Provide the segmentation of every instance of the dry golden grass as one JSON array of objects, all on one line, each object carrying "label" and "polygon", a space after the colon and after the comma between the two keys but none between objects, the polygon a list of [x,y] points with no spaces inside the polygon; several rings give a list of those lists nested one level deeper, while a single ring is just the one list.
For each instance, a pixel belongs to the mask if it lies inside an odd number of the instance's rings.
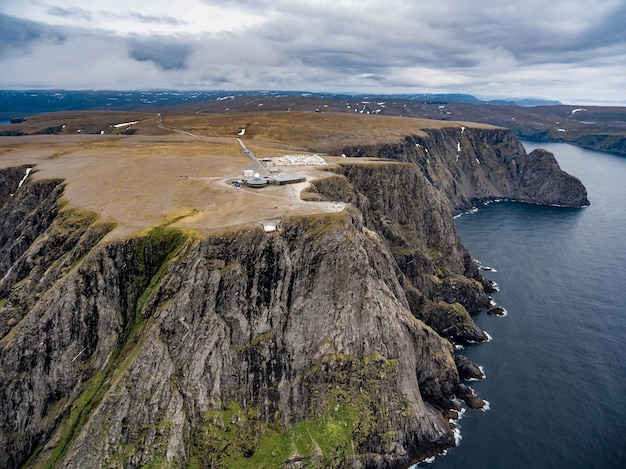
[{"label": "dry golden grass", "polygon": [[[237,189],[228,183],[227,179],[241,177],[243,169],[251,164],[250,160],[240,152],[241,148],[235,139],[196,138],[186,135],[162,136],[84,136],[37,136],[0,138],[0,167],[35,165],[35,171],[31,177],[38,179],[60,178],[66,181],[64,199],[73,207],[94,211],[105,219],[117,222],[118,227],[112,236],[126,236],[154,226],[164,225],[200,230],[211,230],[246,224],[254,224],[264,220],[299,214],[310,214],[340,209],[328,203],[307,203],[299,199],[299,192],[307,183],[290,186],[271,186],[260,191],[247,188]],[[309,178],[326,176],[325,172],[303,171]]]},{"label": "dry golden grass", "polygon": [[[7,126],[1,130],[20,131],[25,134],[53,132],[58,133],[60,127],[62,135],[81,134],[99,134],[103,132],[108,135],[116,135],[129,127],[140,134],[165,135],[172,133],[167,130],[157,127],[157,114],[151,113],[108,111],[76,111],[74,112],[60,112],[30,116],[24,122]],[[131,122],[138,122],[130,126],[116,127],[116,125]]]},{"label": "dry golden grass", "polygon": [[210,136],[236,136],[242,129],[246,129],[243,139],[289,145],[291,147],[326,153],[335,153],[342,148],[352,146],[399,142],[408,135],[424,135],[423,129],[458,127],[462,125],[469,127],[494,128],[485,124],[467,123],[396,117],[341,113],[289,112],[268,112],[264,113],[171,115],[164,115],[164,122],[169,126],[184,129],[195,134]]},{"label": "dry golden grass", "polygon": [[[156,114],[124,113],[76,112],[33,117],[21,125],[35,127],[65,125],[61,134],[14,137],[0,137],[0,168],[27,164],[35,166],[34,179],[60,178],[66,181],[65,200],[73,207],[94,211],[105,219],[117,222],[116,235],[123,236],[161,225],[200,230],[212,230],[289,216],[342,210],[342,205],[322,202],[303,202],[298,195],[308,183],[285,186],[270,186],[260,190],[233,187],[227,180],[240,177],[243,169],[251,164],[235,138],[242,128],[247,129],[242,139],[258,156],[283,154],[307,150],[332,153],[338,148],[354,145],[397,142],[407,135],[420,134],[424,128],[459,126],[459,123],[388,117],[325,113],[279,112],[274,113],[162,115],[166,128],[159,127]],[[310,179],[327,177],[329,172],[296,166],[293,170]],[[130,136],[119,136],[115,123],[132,122],[138,133]],[[87,135],[77,130],[107,128],[105,135]],[[345,162],[349,160],[329,158],[330,162]],[[366,164],[366,160],[358,158],[357,163]]]}]

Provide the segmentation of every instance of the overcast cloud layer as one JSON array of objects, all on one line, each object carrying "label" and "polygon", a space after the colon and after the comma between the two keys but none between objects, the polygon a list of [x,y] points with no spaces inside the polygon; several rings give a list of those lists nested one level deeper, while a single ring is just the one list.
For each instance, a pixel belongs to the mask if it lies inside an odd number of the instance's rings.
[{"label": "overcast cloud layer", "polygon": [[626,0],[526,0],[519,2],[492,0],[187,0],[178,3],[170,0],[108,0],[104,2],[86,2],[82,0],[0,0],[0,89],[64,88],[69,89],[261,89],[385,93],[435,93],[462,92],[484,97],[541,97],[573,103],[626,103]]}]

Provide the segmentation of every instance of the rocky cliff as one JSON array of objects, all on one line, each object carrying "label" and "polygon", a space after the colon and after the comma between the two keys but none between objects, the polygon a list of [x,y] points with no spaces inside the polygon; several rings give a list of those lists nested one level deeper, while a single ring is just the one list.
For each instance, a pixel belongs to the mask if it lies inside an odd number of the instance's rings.
[{"label": "rocky cliff", "polygon": [[343,148],[341,152],[349,156],[373,156],[415,163],[434,187],[444,192],[456,212],[467,210],[477,203],[502,199],[549,205],[575,207],[589,205],[585,188],[578,179],[562,171],[552,154],[544,150],[536,150],[528,155],[520,141],[508,129],[485,129],[460,126],[440,129],[429,129],[426,136],[413,135],[396,144]]},{"label": "rocky cliff", "polygon": [[105,236],[114,227],[94,214],[63,205],[63,181],[29,178],[17,189],[26,168],[1,169],[0,218],[0,467],[403,467],[455,444],[448,418],[458,396],[472,406],[481,406],[458,376],[467,377],[472,363],[454,356],[453,344],[486,340],[469,315],[488,306],[490,288],[456,235],[451,211],[464,209],[472,201],[503,197],[542,203],[585,202],[584,189],[558,170],[549,155],[527,156],[507,133],[493,135],[454,129],[430,132],[429,137],[407,137],[401,144],[367,149],[369,153],[389,158],[385,161],[340,166],[331,177],[315,182],[306,197],[350,202],[342,213],[285,218],[279,231],[266,234],[260,226],[202,234],[161,227],[123,239],[110,240]]}]

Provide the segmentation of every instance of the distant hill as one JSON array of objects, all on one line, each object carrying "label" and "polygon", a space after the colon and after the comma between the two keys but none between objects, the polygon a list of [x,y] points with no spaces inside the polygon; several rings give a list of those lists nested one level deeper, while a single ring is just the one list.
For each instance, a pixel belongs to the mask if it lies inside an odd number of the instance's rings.
[{"label": "distant hill", "polygon": [[131,91],[97,90],[71,91],[65,90],[0,90],[0,120],[8,120],[35,114],[73,110],[100,110],[147,111],[170,106],[209,101],[226,101],[233,97],[260,96],[277,98],[284,97],[294,97],[340,99],[397,99],[435,103],[456,103],[510,105],[515,104],[524,106],[561,104],[559,102],[537,99],[507,100],[484,101],[468,94],[401,94],[379,95],[340,93],[312,93],[301,91],[201,91],[143,90]]},{"label": "distant hill", "polygon": [[[596,150],[611,152],[626,156],[626,107],[561,105],[558,101],[529,98],[485,101],[468,94],[392,94],[388,95],[337,93],[314,93],[303,91],[182,91],[160,90],[112,91],[21,90],[17,91],[0,91],[0,123],[7,123],[13,119],[23,119],[36,114],[63,111],[96,110],[177,113],[215,113],[265,111],[353,112],[367,114],[478,122],[509,128],[520,138],[538,141],[565,142]],[[14,135],[15,131],[8,125],[1,125],[0,135]]]}]

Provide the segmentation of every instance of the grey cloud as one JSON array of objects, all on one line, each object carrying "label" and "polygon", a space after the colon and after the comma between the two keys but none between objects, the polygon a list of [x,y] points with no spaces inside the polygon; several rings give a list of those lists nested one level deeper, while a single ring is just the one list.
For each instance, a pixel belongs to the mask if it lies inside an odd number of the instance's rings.
[{"label": "grey cloud", "polygon": [[409,67],[418,65],[433,67],[468,67],[476,65],[479,61],[474,51],[466,41],[451,41],[448,37],[409,18],[404,18],[396,23],[394,19],[369,16],[364,13],[333,20],[323,16],[324,12],[311,7],[305,14],[307,19],[300,18],[293,12],[283,12],[286,16],[270,25],[263,25],[250,31],[258,39],[273,44],[285,54],[300,58],[304,64],[354,73],[360,72],[382,74],[388,67]]},{"label": "grey cloud", "polygon": [[[387,90],[414,89],[424,83],[444,91],[485,90],[493,81],[504,89],[511,84],[517,85],[525,71],[527,86],[572,82],[566,71],[587,64],[589,68],[610,66],[617,77],[615,57],[626,52],[626,31],[622,24],[626,14],[626,2],[559,1],[531,0],[515,3],[476,0],[465,2],[446,0],[413,2],[397,0],[352,2],[265,0],[202,0],[206,4],[257,15],[267,20],[241,29],[195,36],[127,35],[98,30],[54,27],[0,15],[0,59],[11,51],[37,44],[85,38],[115,40],[118,59],[127,68],[151,71],[151,79],[197,87],[244,88],[355,89],[368,87]],[[180,20],[167,15],[109,11],[94,13],[150,24],[158,31],[161,24],[184,25]],[[83,57],[86,72],[94,59],[86,49]],[[586,4],[603,6],[595,11],[591,5],[586,13]],[[138,86],[143,86],[143,76],[137,75]],[[66,10],[56,9],[48,13],[61,14]],[[79,16],[81,9],[67,12]]]},{"label": "grey cloud", "polygon": [[86,20],[91,20],[91,13],[85,10],[81,9],[76,9],[70,10],[56,6],[50,7],[45,11],[49,14],[53,16],[57,16],[66,18],[71,17],[78,18]]},{"label": "grey cloud", "polygon": [[242,9],[251,9],[257,11],[265,11],[271,9],[281,2],[277,1],[272,2],[267,0],[201,0],[202,3],[213,6],[220,7],[234,7]]},{"label": "grey cloud", "polygon": [[121,17],[130,17],[143,23],[165,24],[174,25],[183,25],[188,23],[179,20],[171,16],[167,15],[161,15],[157,16],[153,15],[146,15],[136,12],[132,12],[126,15],[118,15]]},{"label": "grey cloud", "polygon": [[66,38],[66,35],[56,28],[31,21],[17,18],[6,15],[0,13],[0,57],[18,53],[22,53],[30,47],[33,42],[38,41],[45,41],[57,43],[63,42]]},{"label": "grey cloud", "polygon": [[187,60],[191,50],[190,46],[183,41],[173,41],[172,38],[152,37],[153,38],[136,37],[131,39],[128,44],[130,56],[133,60],[153,62],[160,70],[173,70],[186,68]]}]

